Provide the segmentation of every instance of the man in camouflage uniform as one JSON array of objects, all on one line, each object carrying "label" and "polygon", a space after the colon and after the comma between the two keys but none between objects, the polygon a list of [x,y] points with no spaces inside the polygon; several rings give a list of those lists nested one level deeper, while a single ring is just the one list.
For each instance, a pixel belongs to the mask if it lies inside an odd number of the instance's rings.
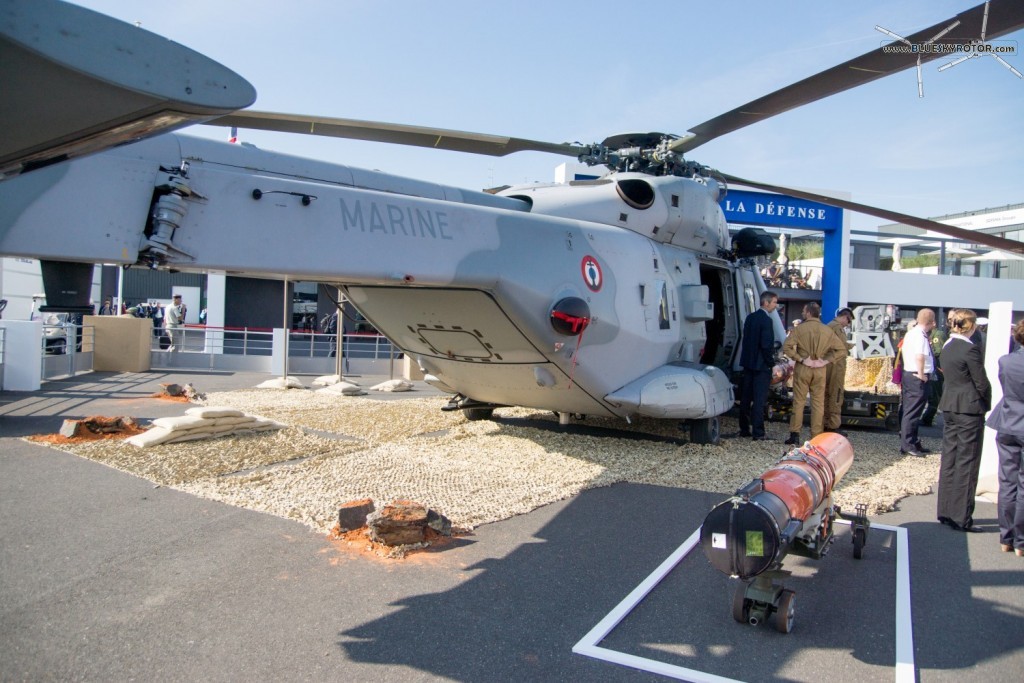
[{"label": "man in camouflage uniform", "polygon": [[804,409],[809,392],[811,404],[811,439],[824,431],[824,419],[826,384],[826,366],[847,354],[846,344],[840,341],[833,332],[820,322],[820,305],[811,301],[803,307],[803,322],[786,338],[782,352],[796,363],[793,378],[793,402],[789,438],[785,441],[786,445],[800,445]]},{"label": "man in camouflage uniform", "polygon": [[824,430],[845,435],[841,430],[841,415],[844,402],[846,366],[849,349],[853,347],[847,340],[846,328],[852,323],[853,313],[850,308],[842,308],[836,312],[835,317],[827,326],[844,346],[848,350],[842,356],[826,366],[826,389],[824,419]]},{"label": "man in camouflage uniform", "polygon": [[[927,405],[921,421],[921,426],[932,426],[943,391],[943,375],[939,366],[940,356],[943,347],[948,337],[947,333],[937,326],[929,334],[929,340],[936,365],[936,372],[933,379],[929,384],[929,393]],[[947,321],[947,328],[950,326]]]}]

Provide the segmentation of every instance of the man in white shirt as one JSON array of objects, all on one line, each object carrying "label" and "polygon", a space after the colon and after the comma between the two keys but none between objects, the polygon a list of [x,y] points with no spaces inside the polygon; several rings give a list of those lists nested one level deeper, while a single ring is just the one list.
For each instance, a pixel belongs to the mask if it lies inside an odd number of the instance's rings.
[{"label": "man in white shirt", "polygon": [[934,310],[922,307],[918,312],[915,326],[907,332],[902,343],[902,355],[904,371],[901,385],[902,391],[902,416],[900,434],[900,453],[922,457],[930,452],[921,444],[918,432],[922,416],[927,404],[930,377],[935,371],[934,359],[928,337],[936,325]]},{"label": "man in white shirt", "polygon": [[186,308],[182,301],[181,295],[175,294],[172,298],[172,305],[167,307],[165,316],[164,325],[171,339],[171,345],[168,350],[173,352],[180,351],[184,341],[183,336],[184,332],[183,328],[186,312]]}]

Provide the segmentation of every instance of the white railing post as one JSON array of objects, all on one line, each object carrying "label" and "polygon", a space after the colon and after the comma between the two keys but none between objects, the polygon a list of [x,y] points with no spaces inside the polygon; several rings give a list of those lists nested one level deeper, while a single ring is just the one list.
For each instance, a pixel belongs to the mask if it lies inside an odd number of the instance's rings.
[{"label": "white railing post", "polygon": [[289,331],[285,328],[274,328],[272,335],[271,374],[285,376],[287,365],[287,359],[285,354],[287,353],[287,343],[286,338]]}]

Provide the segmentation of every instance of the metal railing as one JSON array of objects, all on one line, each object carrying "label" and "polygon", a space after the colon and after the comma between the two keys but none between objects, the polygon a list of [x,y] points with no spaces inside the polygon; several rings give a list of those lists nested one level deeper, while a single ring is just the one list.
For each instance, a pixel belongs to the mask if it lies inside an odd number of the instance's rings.
[{"label": "metal railing", "polygon": [[42,347],[42,360],[41,379],[47,380],[65,376],[73,376],[80,373],[93,371],[93,352],[95,344],[95,329],[91,326],[61,324],[59,325],[44,325],[40,343]]},{"label": "metal railing", "polygon": [[773,289],[796,289],[821,290],[823,268],[819,266],[803,265],[795,265],[787,268],[776,262],[762,268],[761,274],[767,286]]},{"label": "metal railing", "polygon": [[[219,328],[199,326],[188,326],[170,330],[155,327],[151,344],[151,363],[154,368],[202,368],[212,370],[271,372],[276,363],[283,362],[284,348],[275,348],[275,342],[283,346],[281,330],[242,328]],[[337,335],[298,329],[288,331],[288,371],[303,374],[333,374],[337,367]],[[403,354],[382,335],[364,334],[345,334],[342,341],[343,372],[393,372],[394,362]]]},{"label": "metal railing", "polygon": [[[235,328],[218,328],[198,326],[187,326],[176,329],[154,328],[151,351],[162,351],[267,356],[273,354],[273,332],[265,329]],[[381,335],[352,333],[344,335],[342,341],[342,356],[380,360],[400,357],[401,351],[394,347],[387,338]],[[334,357],[336,353],[337,335],[297,330],[291,330],[288,337],[289,357]]]},{"label": "metal railing", "polygon": [[238,355],[271,356],[273,349],[273,335],[272,331],[243,328],[218,328],[198,326],[186,326],[177,329],[154,328],[151,347],[151,351],[159,351]]}]

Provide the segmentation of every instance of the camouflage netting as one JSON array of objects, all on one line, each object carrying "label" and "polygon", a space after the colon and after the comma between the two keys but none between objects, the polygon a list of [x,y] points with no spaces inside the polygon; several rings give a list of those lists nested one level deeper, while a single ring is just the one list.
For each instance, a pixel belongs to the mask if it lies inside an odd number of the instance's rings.
[{"label": "camouflage netting", "polygon": [[[461,413],[441,412],[445,397],[382,401],[301,390],[263,390],[211,394],[209,402],[269,418],[288,426],[271,432],[137,448],[121,440],[48,444],[164,484],[219,501],[296,520],[326,534],[336,521],[339,507],[348,501],[370,498],[382,504],[400,498],[413,499],[447,516],[458,527],[469,528],[521,514],[592,487],[630,482],[711,492],[723,499],[769,467],[781,456],[788,424],[768,423],[772,443],[731,437],[714,446],[664,440],[664,436],[683,437],[675,420],[586,420],[586,426],[615,428],[609,435],[568,434],[557,429],[556,415],[522,408],[497,410],[500,421],[467,422]],[[836,502],[850,510],[855,503],[867,503],[870,515],[891,510],[903,496],[928,492],[937,478],[938,455],[921,458],[899,455],[897,435],[879,430],[851,430],[850,438],[855,450],[855,464],[836,489]],[[737,432],[736,419],[723,418],[722,433]],[[641,433],[653,438],[626,438],[626,432]]]},{"label": "camouflage netting", "polygon": [[878,358],[860,359],[848,358],[845,379],[845,388],[849,391],[861,391],[889,395],[898,395],[900,391],[900,386],[891,383],[894,357],[880,357]]}]

